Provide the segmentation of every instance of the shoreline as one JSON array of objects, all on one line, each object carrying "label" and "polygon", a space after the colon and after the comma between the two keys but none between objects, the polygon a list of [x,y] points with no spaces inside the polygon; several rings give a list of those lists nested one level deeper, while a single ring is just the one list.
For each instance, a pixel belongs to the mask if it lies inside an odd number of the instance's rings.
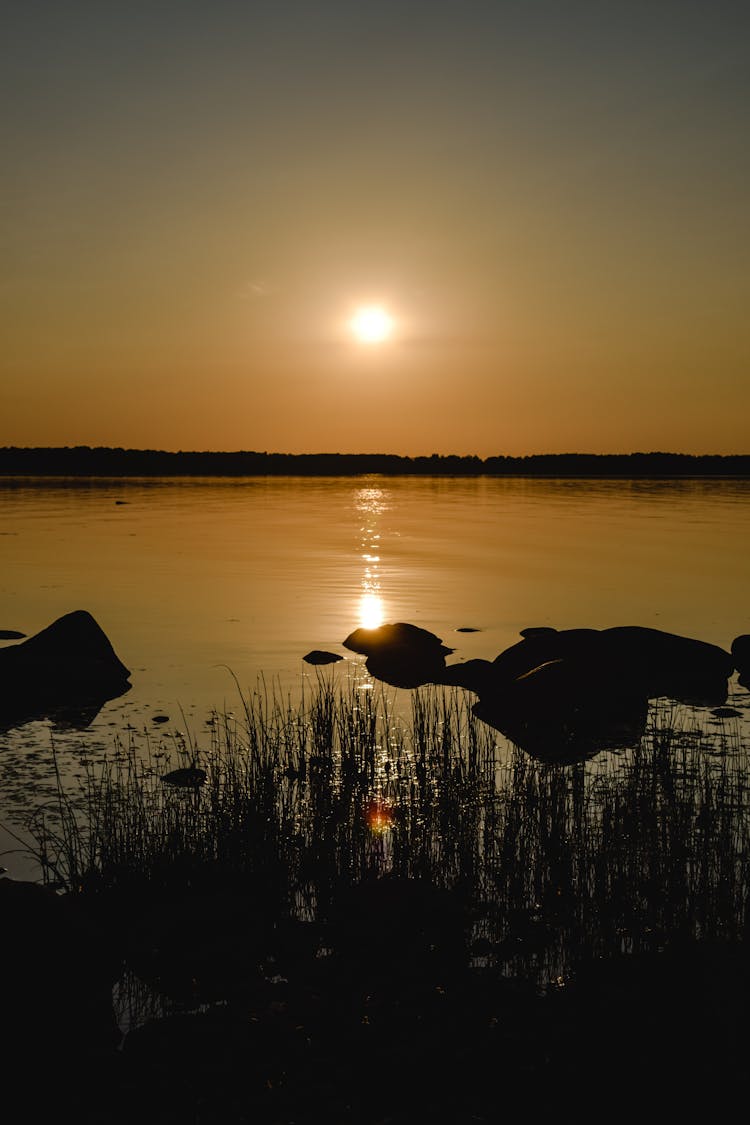
[{"label": "shoreline", "polygon": [[403,456],[392,454],[344,454],[336,453],[292,454],[249,451],[215,452],[142,450],[82,447],[0,447],[0,480],[21,477],[46,477],[71,479],[181,477],[231,478],[264,476],[295,477],[340,477],[380,475],[388,477],[507,478],[649,480],[750,479],[750,454],[704,455],[657,452],[618,454],[536,454],[525,456],[493,456],[484,458],[468,455]]},{"label": "shoreline", "polygon": [[[5,1059],[32,1072],[41,1057],[50,1082],[27,1088],[26,1120],[47,1120],[55,1109],[96,1125],[198,1121],[209,1125],[313,1125],[320,1120],[355,1125],[491,1122],[533,1097],[536,1110],[580,1110],[581,1099],[621,1097],[636,1110],[655,1096],[670,1106],[741,1096],[750,992],[746,904],[747,791],[737,727],[702,733],[667,709],[640,744],[599,772],[535,762],[519,750],[498,778],[495,739],[459,707],[428,696],[407,728],[363,700],[324,688],[303,711],[248,706],[245,725],[211,728],[217,741],[200,755],[201,775],[180,780],[161,757],[91,765],[84,809],[60,792],[66,821],[37,838],[68,890],[0,881],[6,899],[9,1018]],[[682,1094],[674,1079],[680,1071],[691,1076]],[[84,1080],[65,1082],[72,1069]]]}]

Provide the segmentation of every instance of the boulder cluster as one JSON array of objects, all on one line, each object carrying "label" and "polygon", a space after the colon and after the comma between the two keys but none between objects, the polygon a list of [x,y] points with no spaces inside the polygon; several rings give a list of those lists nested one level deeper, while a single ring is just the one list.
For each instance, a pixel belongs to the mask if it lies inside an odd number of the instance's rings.
[{"label": "boulder cluster", "polygon": [[399,687],[413,688],[430,683],[461,687],[478,695],[473,712],[536,757],[557,761],[579,761],[609,746],[632,744],[643,734],[649,700],[664,696],[681,702],[716,707],[726,702],[729,678],[737,668],[741,683],[750,676],[750,636],[740,636],[733,643],[731,653],[715,645],[655,629],[636,626],[622,626],[600,630],[587,628],[563,630],[546,627],[522,629],[522,640],[500,653],[493,661],[478,659],[448,665],[445,658],[452,652],[435,634],[407,623],[395,623],[372,629],[357,629],[344,640],[344,646],[367,657],[366,668],[376,678]]}]

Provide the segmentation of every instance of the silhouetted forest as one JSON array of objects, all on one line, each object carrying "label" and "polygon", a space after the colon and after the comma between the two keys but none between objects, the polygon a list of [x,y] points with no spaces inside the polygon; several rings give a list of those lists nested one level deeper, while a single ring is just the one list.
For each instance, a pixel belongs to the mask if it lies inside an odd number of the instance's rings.
[{"label": "silhouetted forest", "polygon": [[193,476],[350,476],[366,474],[403,475],[589,477],[750,477],[750,455],[695,455],[660,452],[601,455],[593,454],[535,454],[523,457],[495,456],[482,459],[476,456],[438,455],[411,457],[382,454],[289,454],[246,451],[228,452],[182,452],[80,446],[56,448],[0,447],[0,476],[131,477]]}]

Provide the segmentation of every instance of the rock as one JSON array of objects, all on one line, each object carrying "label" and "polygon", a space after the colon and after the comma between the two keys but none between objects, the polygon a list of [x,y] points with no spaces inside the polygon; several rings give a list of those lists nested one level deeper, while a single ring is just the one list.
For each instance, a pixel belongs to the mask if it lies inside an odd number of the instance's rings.
[{"label": "rock", "polygon": [[116,697],[129,690],[129,671],[116,655],[108,637],[88,612],[80,610],[65,615],[37,634],[20,643],[0,649],[0,723],[10,725],[33,718],[53,717],[58,710],[69,716],[95,714],[105,701]]},{"label": "rock", "polygon": [[357,653],[368,655],[378,654],[393,648],[408,648],[416,653],[425,652],[438,652],[444,655],[450,654],[453,650],[443,645],[441,639],[434,634],[413,624],[399,622],[394,624],[385,624],[376,628],[357,628],[343,642],[344,646]]},{"label": "rock", "polygon": [[494,661],[495,676],[494,691],[501,690],[519,677],[548,662],[563,659],[577,665],[576,677],[585,682],[586,674],[592,677],[592,690],[601,688],[602,671],[620,682],[622,693],[629,696],[639,694],[651,698],[667,696],[680,701],[710,705],[723,703],[727,694],[727,682],[732,670],[732,657],[724,650],[712,644],[654,629],[636,626],[625,626],[599,630],[592,629],[552,630],[545,629],[523,630],[526,635],[522,641],[504,651]]},{"label": "rock", "polygon": [[375,677],[400,687],[417,687],[427,682],[463,688],[479,695],[473,712],[533,755],[546,761],[569,762],[586,759],[602,749],[633,745],[644,732],[649,699],[664,696],[680,701],[716,707],[725,701],[734,657],[713,644],[649,628],[629,625],[601,630],[589,628],[557,630],[549,626],[524,628],[521,641],[500,653],[493,662],[478,659],[445,666],[445,656],[450,652],[435,635],[412,625],[400,623],[371,630],[358,629],[345,640],[345,646],[367,656],[366,668]]},{"label": "rock", "polygon": [[313,665],[325,665],[337,662],[344,658],[340,655],[323,650],[316,650],[309,651],[302,659],[307,663]]},{"label": "rock", "polygon": [[750,687],[750,634],[746,634],[738,636],[734,639],[731,645],[731,652],[735,668],[739,672],[740,682],[743,686]]},{"label": "rock", "polygon": [[602,656],[615,674],[641,686],[649,698],[665,696],[684,702],[705,705],[722,704],[727,697],[728,679],[733,670],[733,658],[727,651],[713,644],[655,629],[636,626],[625,626],[602,630],[601,636],[603,643]]},{"label": "rock", "polygon": [[27,635],[17,630],[0,629],[0,640],[16,640],[24,638]]},{"label": "rock", "polygon": [[597,664],[596,656],[601,636],[600,631],[586,628],[560,631],[545,627],[532,630],[519,642],[500,653],[493,662],[496,682],[504,681],[509,682],[550,661],[566,658],[591,661]]},{"label": "rock", "polygon": [[161,777],[162,781],[175,787],[197,789],[204,784],[207,778],[206,771],[200,768],[194,767],[187,767],[174,770]]},{"label": "rock", "polygon": [[635,688],[624,686],[609,676],[605,667],[594,673],[568,658],[548,661],[498,690],[485,689],[472,709],[476,716],[495,728],[528,753],[539,760],[564,764],[586,760],[601,751],[635,744],[643,736],[648,712],[648,699]]},{"label": "rock", "polygon": [[491,690],[494,680],[494,667],[491,662],[483,659],[473,659],[466,661],[446,666],[436,682],[446,686],[458,686],[472,691],[481,696],[484,692]]},{"label": "rock", "polygon": [[152,722],[156,724],[163,724],[169,722],[169,716],[165,714],[157,714],[152,717]]},{"label": "rock", "polygon": [[474,684],[465,676],[464,683],[480,695],[473,712],[535,757],[548,761],[569,762],[589,758],[600,750],[633,744],[643,735],[649,699],[661,696],[707,705],[724,703],[732,657],[718,646],[653,629],[629,626],[600,630],[533,630],[519,643],[499,654],[489,670],[480,668]]},{"label": "rock", "polygon": [[712,710],[711,714],[718,718],[729,718],[742,717],[742,712],[732,707],[717,707]]},{"label": "rock", "polygon": [[413,688],[431,682],[441,682],[440,677],[445,673],[445,656],[454,651],[444,645],[438,636],[408,623],[394,623],[371,629],[358,628],[343,641],[344,646],[353,651],[367,656],[366,669],[376,678],[398,687]]}]

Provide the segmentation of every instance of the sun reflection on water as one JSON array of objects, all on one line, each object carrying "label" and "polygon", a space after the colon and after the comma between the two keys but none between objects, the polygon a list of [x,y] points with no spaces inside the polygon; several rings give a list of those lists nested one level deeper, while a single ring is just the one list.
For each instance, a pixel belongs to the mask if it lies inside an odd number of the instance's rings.
[{"label": "sun reflection on water", "polygon": [[385,620],[383,599],[380,595],[372,590],[367,590],[360,596],[357,617],[359,626],[366,629],[378,628]]},{"label": "sun reflection on water", "polygon": [[386,608],[384,599],[381,593],[380,550],[380,536],[379,521],[380,517],[388,508],[388,495],[386,490],[376,487],[366,487],[357,490],[355,497],[355,506],[360,519],[360,547],[361,557],[364,567],[360,585],[361,591],[357,604],[357,622],[360,627],[369,629],[378,628],[386,621]]}]

